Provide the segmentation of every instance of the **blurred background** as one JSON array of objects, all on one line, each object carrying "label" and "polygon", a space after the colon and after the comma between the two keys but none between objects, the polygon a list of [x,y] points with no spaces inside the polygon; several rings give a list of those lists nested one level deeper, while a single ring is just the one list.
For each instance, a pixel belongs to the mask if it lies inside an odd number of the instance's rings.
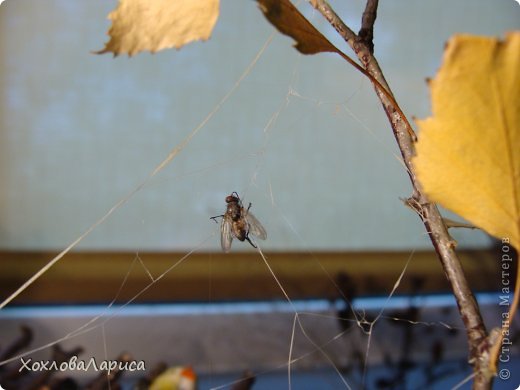
[{"label": "blurred background", "polygon": [[[326,345],[351,388],[409,388],[402,378],[409,375],[414,383],[425,383],[437,363],[444,362],[452,385],[467,375],[465,335],[442,270],[419,218],[399,200],[410,196],[410,185],[390,128],[369,81],[332,53],[305,57],[293,50],[291,40],[275,32],[252,1],[224,0],[220,5],[220,17],[210,40],[154,54],[143,53],[131,58],[92,54],[108,40],[108,13],[117,6],[117,1],[7,0],[0,5],[0,292],[3,301],[53,257],[87,231],[122,199],[128,199],[48,272],[0,311],[1,347],[20,337],[20,324],[32,329],[31,349],[65,338],[61,345],[70,349],[81,344],[84,356],[115,357],[124,351],[153,364],[192,365],[202,378],[201,388],[217,387],[239,378],[243,370],[261,371],[255,388],[286,388],[288,354],[295,310],[313,313],[301,321],[318,345]],[[520,6],[514,1],[380,2],[375,30],[375,53],[397,100],[409,118],[429,116],[429,94],[425,80],[439,69],[446,40],[455,33],[501,36],[520,27]],[[501,245],[478,230],[453,231],[471,286],[478,291],[490,326],[501,322],[499,301]],[[235,190],[267,230],[268,240],[258,243],[292,303],[288,301],[256,250],[246,243],[234,242],[229,256],[220,251],[219,225],[209,219],[225,212],[225,197]],[[346,388],[329,362],[301,333],[294,352],[305,357],[290,365],[316,380],[327,378],[319,387],[306,376],[295,376],[294,388]],[[331,1],[334,10],[357,32],[364,1]],[[366,354],[368,331],[358,324],[364,313],[373,320],[386,303],[390,316],[407,325],[397,329],[390,320],[369,331],[373,350]],[[351,55],[349,48],[305,2],[300,10],[341,49]],[[179,144],[193,135],[173,160],[151,180],[149,175]],[[71,332],[102,313],[93,330],[71,339]],[[386,300],[405,266],[406,271],[393,300]],[[245,73],[237,87],[223,105],[221,100]],[[49,347],[34,356],[50,358]],[[373,374],[358,369],[371,364]],[[245,71],[259,53],[258,62]],[[411,325],[431,321],[433,326]],[[217,108],[206,124],[202,121]],[[509,388],[512,382],[496,382]]]}]

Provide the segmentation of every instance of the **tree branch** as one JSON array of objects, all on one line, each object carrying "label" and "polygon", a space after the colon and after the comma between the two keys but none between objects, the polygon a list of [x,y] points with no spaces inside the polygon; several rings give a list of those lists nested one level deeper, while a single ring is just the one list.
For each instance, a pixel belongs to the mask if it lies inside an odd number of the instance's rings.
[{"label": "tree branch", "polygon": [[[415,153],[414,134],[402,112],[380,89],[376,87],[376,92],[382,104],[390,123],[413,187],[413,194],[408,200],[408,204],[416,211],[421,218],[432,243],[438,255],[447,278],[451,285],[463,323],[466,329],[469,348],[470,363],[473,365],[475,374],[474,389],[483,389],[490,388],[492,379],[487,370],[488,365],[486,359],[482,359],[489,349],[486,330],[476,301],[467,281],[460,262],[454,248],[455,244],[451,238],[440,214],[435,204],[430,202],[421,190],[411,161]],[[371,35],[376,16],[377,0],[368,0],[363,17],[362,27],[358,36],[347,26],[343,22],[325,0],[310,0],[311,4],[319,11],[353,49],[365,69],[391,94],[391,91],[375,58],[372,53],[373,47]]]}]

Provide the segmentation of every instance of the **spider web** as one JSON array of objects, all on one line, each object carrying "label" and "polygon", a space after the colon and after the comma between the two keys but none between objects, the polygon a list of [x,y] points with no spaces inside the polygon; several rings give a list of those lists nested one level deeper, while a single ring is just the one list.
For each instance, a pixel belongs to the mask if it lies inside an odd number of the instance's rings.
[{"label": "spider web", "polygon": [[[323,275],[337,290],[338,301],[330,303],[328,310],[311,312],[301,308],[300,303],[292,299],[263,249],[264,242],[258,242],[257,253],[289,308],[279,316],[291,318],[285,362],[268,368],[270,361],[255,374],[260,378],[274,372],[285,371],[288,388],[297,388],[294,384],[294,371],[304,366],[309,356],[315,357],[334,374],[336,388],[356,389],[374,385],[368,382],[370,355],[380,354],[379,362],[390,354],[384,352],[386,327],[382,326],[383,322],[401,323],[408,329],[419,327],[442,332],[461,329],[460,323],[449,316],[447,321],[413,316],[407,311],[396,312],[391,304],[396,293],[407,276],[408,265],[414,260],[414,250],[403,261],[402,272],[380,308],[368,310],[357,308],[355,302],[340,286],[334,276],[322,267]],[[282,221],[283,233],[293,244],[298,243],[310,254],[314,252],[312,235],[295,215],[287,211],[287,202],[281,186],[269,175],[272,170],[271,153],[288,122],[293,129],[301,123],[292,116],[291,108],[296,105],[307,107],[312,115],[320,114],[339,123],[348,117],[358,124],[353,130],[371,139],[379,152],[388,156],[388,160],[399,165],[400,159],[394,148],[363,119],[356,116],[353,102],[361,94],[370,90],[370,85],[361,81],[349,90],[347,99],[329,100],[309,96],[298,90],[302,62],[308,60],[296,54],[290,79],[285,85],[286,91],[274,105],[274,109],[263,121],[263,126],[256,125],[258,135],[251,141],[252,147],[227,158],[222,153],[203,161],[197,168],[165,177],[177,181],[203,180],[216,172],[228,171],[245,164],[247,181],[242,181],[239,191],[246,201],[252,198],[262,198],[266,200],[263,207],[252,209],[258,217],[267,216],[269,223],[276,219]],[[197,137],[211,137],[210,133],[203,132],[225,106],[232,105],[231,98],[243,87],[248,95],[254,94],[255,83],[246,81],[272,43],[275,34],[270,34],[251,61],[228,90],[197,126],[173,147],[164,159],[139,183],[120,199],[101,217],[1,304],[2,308],[33,283],[61,260],[66,261],[67,254],[119,212],[124,213],[127,205],[134,197],[154,186],[157,178],[181,156],[195,159],[197,148],[193,151],[186,150]],[[107,360],[111,358],[109,348],[110,340],[106,335],[107,326],[123,315],[125,311],[137,298],[151,289],[169,273],[173,273],[197,251],[213,246],[219,237],[218,229],[211,225],[212,231],[198,236],[198,241],[163,272],[155,276],[138,252],[132,261],[113,300],[102,313],[92,317],[81,326],[61,337],[17,356],[4,360],[1,365],[11,363],[60,343],[73,341],[80,336],[99,331]],[[149,276],[150,282],[122,306],[115,305],[121,292],[125,287],[129,276],[138,267]],[[334,333],[322,335],[311,333],[321,321],[343,326]],[[351,349],[359,355],[354,359],[349,355],[339,356],[337,345],[341,351],[346,352],[346,338],[351,343],[358,343]],[[241,381],[229,380],[210,387],[214,389],[225,388]],[[350,366],[348,360],[359,361],[359,368]],[[338,172],[331,172],[330,178],[342,178]],[[327,202],[327,189],[323,190],[323,198]],[[382,327],[381,336],[377,332],[378,325]],[[228,133],[228,137],[236,137],[236,133]],[[424,232],[416,235],[424,240]],[[417,309],[417,305],[412,303],[408,307]]]}]

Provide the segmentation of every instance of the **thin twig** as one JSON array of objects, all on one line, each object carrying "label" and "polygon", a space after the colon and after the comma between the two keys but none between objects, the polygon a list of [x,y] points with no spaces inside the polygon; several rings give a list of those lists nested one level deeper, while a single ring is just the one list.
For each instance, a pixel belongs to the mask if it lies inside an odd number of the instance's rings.
[{"label": "thin twig", "polygon": [[29,346],[33,338],[33,332],[29,327],[25,325],[21,325],[20,329],[21,333],[20,337],[11,344],[4,349],[0,354],[0,361],[7,359],[15,355],[19,351],[24,349]]},{"label": "thin twig", "polygon": [[[476,301],[467,281],[460,262],[454,249],[455,243],[451,238],[440,214],[435,204],[430,202],[422,191],[416,177],[412,161],[415,151],[413,132],[401,110],[380,89],[376,87],[376,91],[390,122],[413,187],[413,193],[409,201],[422,220],[441,262],[447,278],[451,285],[459,310],[463,322],[465,326],[470,350],[469,355],[476,374],[473,388],[489,388],[491,384],[491,378],[485,373],[486,368],[483,364],[483,360],[478,358],[482,352],[482,348],[487,345],[486,341],[487,333]],[[366,38],[361,39],[347,26],[343,22],[325,0],[310,0],[312,5],[321,13],[351,47],[367,71],[391,94],[391,91],[376,60],[371,51],[370,45],[366,43]],[[373,24],[376,14],[376,10],[370,8],[378,5],[376,1],[369,0],[363,18],[364,27],[373,30]]]},{"label": "thin twig", "polygon": [[373,32],[374,25],[377,15],[378,0],[368,0],[362,17],[362,24],[358,34],[359,39],[369,48],[370,53],[374,53]]}]

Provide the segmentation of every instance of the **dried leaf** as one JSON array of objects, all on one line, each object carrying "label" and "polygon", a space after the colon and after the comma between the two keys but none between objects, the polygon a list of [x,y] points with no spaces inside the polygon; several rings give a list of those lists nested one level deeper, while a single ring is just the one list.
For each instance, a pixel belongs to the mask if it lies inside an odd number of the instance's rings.
[{"label": "dried leaf", "polygon": [[495,237],[508,239],[515,248],[520,250],[520,32],[508,34],[504,42],[493,38],[458,35],[450,40],[446,48],[442,65],[435,79],[430,82],[432,98],[432,116],[418,122],[420,133],[416,156],[414,163],[420,183],[430,199],[453,211]]},{"label": "dried leaf", "polygon": [[174,47],[178,49],[187,43],[198,40],[207,40],[210,36],[219,14],[219,0],[204,0],[194,1],[172,0],[120,0],[118,7],[109,14],[108,18],[113,21],[109,31],[110,39],[103,49],[96,53],[100,54],[111,52],[117,55],[126,53],[131,56],[141,51],[155,52],[165,49]]},{"label": "dried leaf", "polygon": [[262,11],[271,24],[275,27],[282,33],[291,37],[296,41],[295,48],[303,54],[315,54],[321,52],[334,52],[339,53],[339,50],[322,35],[298,10],[289,0],[258,0],[259,6]]}]

